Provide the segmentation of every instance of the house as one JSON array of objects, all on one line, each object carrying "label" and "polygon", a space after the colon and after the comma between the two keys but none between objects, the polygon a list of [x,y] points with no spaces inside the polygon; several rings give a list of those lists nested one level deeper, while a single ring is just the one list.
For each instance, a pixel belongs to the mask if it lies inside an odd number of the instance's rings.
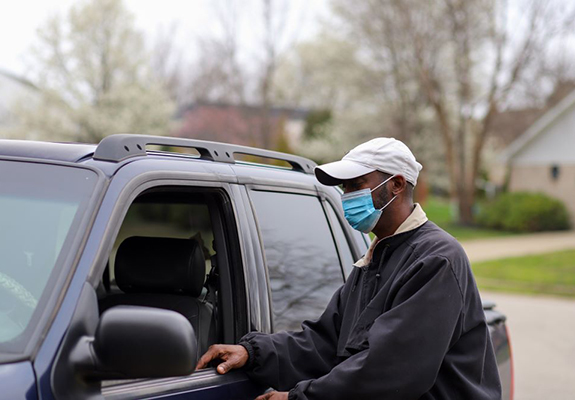
[{"label": "house", "polygon": [[224,142],[236,144],[288,151],[297,147],[305,128],[307,111],[303,109],[280,107],[271,107],[266,117],[261,107],[249,105],[239,105],[223,103],[196,103],[187,106],[177,112],[176,119],[176,126],[172,132],[174,136]]},{"label": "house", "polygon": [[511,144],[536,122],[540,118],[555,106],[575,89],[575,82],[571,81],[558,82],[553,92],[548,96],[543,104],[539,106],[534,106],[515,109],[508,109],[500,112],[496,112],[492,119],[486,144],[484,154],[484,167],[489,179],[489,183],[493,189],[501,189],[507,185],[508,181],[508,169],[505,160],[502,156]]},{"label": "house", "polygon": [[508,170],[508,187],[510,191],[524,191],[543,192],[562,201],[570,212],[572,223],[575,225],[575,89],[534,122],[528,129],[509,145],[502,155],[501,160],[506,163]]}]

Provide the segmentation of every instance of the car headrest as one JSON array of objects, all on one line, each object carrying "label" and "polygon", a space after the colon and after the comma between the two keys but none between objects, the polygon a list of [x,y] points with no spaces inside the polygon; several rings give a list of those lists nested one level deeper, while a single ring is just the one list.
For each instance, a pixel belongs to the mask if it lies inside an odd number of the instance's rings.
[{"label": "car headrest", "polygon": [[197,298],[201,293],[206,273],[206,267],[204,255],[200,245],[195,239],[181,239],[150,237],[138,237],[134,236],[124,240],[119,247],[115,259],[115,277],[118,288],[127,293],[140,293],[144,292],[180,294],[187,294]]}]

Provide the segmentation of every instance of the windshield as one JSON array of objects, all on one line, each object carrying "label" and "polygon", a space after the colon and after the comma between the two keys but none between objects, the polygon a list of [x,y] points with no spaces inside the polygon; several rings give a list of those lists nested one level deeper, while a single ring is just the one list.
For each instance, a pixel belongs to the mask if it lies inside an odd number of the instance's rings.
[{"label": "windshield", "polygon": [[8,161],[0,161],[0,353],[18,353],[22,352],[46,301],[50,291],[54,287],[55,272],[65,257],[66,249],[73,238],[74,229],[91,197],[98,178],[97,174],[89,170],[49,164]]}]

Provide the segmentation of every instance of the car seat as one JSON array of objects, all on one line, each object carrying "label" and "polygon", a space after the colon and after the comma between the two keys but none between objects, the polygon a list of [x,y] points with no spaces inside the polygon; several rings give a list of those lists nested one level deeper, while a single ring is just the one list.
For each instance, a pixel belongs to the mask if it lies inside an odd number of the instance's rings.
[{"label": "car seat", "polygon": [[133,305],[153,307],[176,311],[188,319],[194,329],[198,343],[197,359],[216,341],[215,320],[213,313],[213,304],[200,299],[206,274],[206,262],[200,245],[195,239],[182,239],[151,237],[135,237],[126,238],[119,247],[116,255],[114,272],[116,284],[124,293],[108,295],[99,302],[100,313],[116,305]]}]

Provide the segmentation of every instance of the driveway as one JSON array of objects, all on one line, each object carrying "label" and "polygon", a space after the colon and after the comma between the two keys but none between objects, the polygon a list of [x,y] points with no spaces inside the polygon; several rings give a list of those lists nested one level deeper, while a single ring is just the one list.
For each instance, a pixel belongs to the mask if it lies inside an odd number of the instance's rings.
[{"label": "driveway", "polygon": [[482,292],[482,298],[493,300],[497,303],[497,309],[507,315],[507,324],[509,329],[514,360],[515,374],[515,400],[571,400],[575,399],[575,300],[540,296],[515,295],[489,292]]},{"label": "driveway", "polygon": [[575,249],[575,231],[564,231],[560,232],[529,234],[495,238],[491,239],[480,239],[461,242],[471,262],[475,262],[499,259],[503,258],[537,254],[562,250]]}]

